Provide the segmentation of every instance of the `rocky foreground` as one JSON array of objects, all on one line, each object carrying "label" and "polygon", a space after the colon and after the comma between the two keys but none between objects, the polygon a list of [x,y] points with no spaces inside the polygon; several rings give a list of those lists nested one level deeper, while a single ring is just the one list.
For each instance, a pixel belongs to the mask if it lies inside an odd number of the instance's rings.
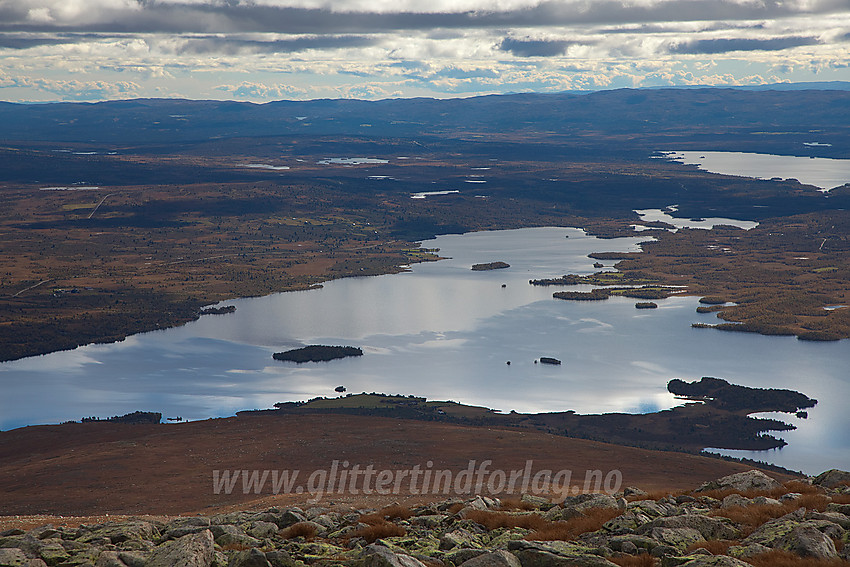
[{"label": "rocky foreground", "polygon": [[0,533],[0,566],[101,567],[274,567],[342,565],[374,567],[464,566],[549,567],[569,566],[600,567],[626,566],[701,567],[796,565],[850,565],[850,473],[832,470],[812,479],[781,484],[758,471],[733,474],[688,492],[653,497],[635,487],[616,494],[579,494],[557,503],[529,495],[514,500],[479,497],[465,500],[449,500],[410,509],[397,505],[381,509],[340,510],[318,506],[292,507],[175,518],[163,523],[138,519],[74,527],[45,525],[28,531],[13,529]]}]

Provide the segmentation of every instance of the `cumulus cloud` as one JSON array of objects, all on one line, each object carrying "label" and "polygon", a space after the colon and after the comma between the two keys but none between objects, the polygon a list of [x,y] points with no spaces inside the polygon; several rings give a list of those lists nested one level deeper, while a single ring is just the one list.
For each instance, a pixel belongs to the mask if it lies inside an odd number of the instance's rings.
[{"label": "cumulus cloud", "polygon": [[239,84],[230,84],[218,85],[213,89],[228,93],[235,98],[255,100],[258,99],[276,99],[297,97],[307,93],[304,89],[290,85],[277,84],[271,85],[261,83],[245,81]]}]

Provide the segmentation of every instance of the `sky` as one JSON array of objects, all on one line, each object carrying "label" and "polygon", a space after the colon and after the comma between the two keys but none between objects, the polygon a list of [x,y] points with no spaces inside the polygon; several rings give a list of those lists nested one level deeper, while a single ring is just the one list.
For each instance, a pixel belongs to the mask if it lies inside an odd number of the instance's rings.
[{"label": "sky", "polygon": [[850,81],[850,0],[210,0],[0,0],[0,100],[14,102],[83,101],[159,97],[266,102],[279,99],[436,97],[443,98],[519,92],[542,92],[692,85],[733,86],[816,81]]}]

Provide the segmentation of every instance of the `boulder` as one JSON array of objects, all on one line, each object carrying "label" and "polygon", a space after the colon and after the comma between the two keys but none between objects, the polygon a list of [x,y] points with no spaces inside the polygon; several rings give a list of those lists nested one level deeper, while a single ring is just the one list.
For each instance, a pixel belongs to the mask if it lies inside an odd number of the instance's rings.
[{"label": "boulder", "polygon": [[751,500],[737,493],[733,493],[723,498],[720,507],[721,509],[725,509],[735,507],[744,507],[749,506],[752,502]]},{"label": "boulder", "polygon": [[0,548],[0,567],[21,567],[29,565],[29,560],[22,550],[17,548]]},{"label": "boulder", "polygon": [[675,548],[680,552],[684,552],[688,547],[697,542],[706,540],[699,531],[693,528],[683,527],[678,528],[662,527],[656,527],[651,530],[649,535],[653,539],[661,543]]},{"label": "boulder", "polygon": [[737,558],[743,559],[771,551],[770,548],[760,544],[754,543],[747,545],[731,546],[728,548],[727,555]]},{"label": "boulder", "polygon": [[169,541],[155,548],[147,560],[146,567],[173,567],[178,565],[182,567],[210,567],[213,559],[214,547],[213,535],[209,529],[195,534],[187,535],[175,540]]},{"label": "boulder", "polygon": [[728,556],[720,555],[715,556],[711,555],[694,554],[689,556],[683,557],[673,558],[676,562],[662,560],[661,567],[751,567],[750,564]]},{"label": "boulder", "polygon": [[720,539],[736,539],[740,536],[740,532],[729,519],[708,516],[700,514],[685,514],[674,516],[657,518],[642,526],[637,531],[642,534],[648,534],[656,528],[672,528],[676,529],[687,528],[697,530],[705,540]]},{"label": "boulder", "polygon": [[228,563],[228,567],[273,567],[261,550],[254,548],[250,549],[241,551],[232,556]]},{"label": "boulder", "polygon": [[453,565],[460,565],[469,560],[488,553],[484,549],[459,548],[445,553],[442,557],[443,561]]},{"label": "boulder", "polygon": [[125,563],[119,559],[117,551],[107,551],[103,551],[100,555],[99,555],[94,567],[126,567]]},{"label": "boulder", "polygon": [[813,479],[811,483],[828,488],[835,488],[844,485],[850,485],[850,472],[837,469],[831,469],[822,473]]},{"label": "boulder", "polygon": [[425,567],[423,563],[416,559],[406,554],[396,553],[385,547],[374,544],[371,544],[364,548],[359,559],[356,564],[361,567]]},{"label": "boulder", "polygon": [[440,538],[439,550],[450,550],[456,548],[481,548],[482,544],[477,536],[465,529],[459,529],[446,533]]},{"label": "boulder", "polygon": [[784,536],[791,531],[805,519],[805,509],[798,509],[779,518],[776,518],[763,524],[743,540],[744,545],[755,543],[767,546],[772,547]]},{"label": "boulder", "polygon": [[711,490],[721,490],[730,489],[742,492],[754,490],[770,490],[781,486],[781,484],[761,471],[755,470],[751,470],[745,472],[732,474],[713,481],[708,482],[699,487],[695,492],[701,492]]},{"label": "boulder", "polygon": [[615,567],[613,563],[600,556],[593,554],[589,548],[569,542],[536,542],[521,540],[515,540],[508,543],[508,548],[519,560],[523,567]]},{"label": "boulder", "polygon": [[252,536],[259,539],[266,538],[270,538],[276,535],[278,531],[278,526],[274,523],[263,521],[255,521],[247,532]]},{"label": "boulder", "polygon": [[845,530],[850,530],[850,519],[847,515],[836,512],[829,511],[821,513],[822,512],[813,511],[808,513],[806,517],[813,520],[829,521],[838,525]]},{"label": "boulder", "polygon": [[812,525],[806,523],[793,527],[793,529],[785,535],[773,547],[793,552],[802,557],[811,557],[825,559],[836,558],[838,555],[835,545],[832,539]]},{"label": "boulder", "polygon": [[295,567],[296,563],[292,558],[289,553],[283,550],[277,550],[273,551],[270,551],[265,554],[266,558],[273,567]]},{"label": "boulder", "polygon": [[461,564],[464,567],[523,567],[516,556],[509,552],[504,550],[498,550],[498,551],[482,554],[474,558],[468,560]]}]

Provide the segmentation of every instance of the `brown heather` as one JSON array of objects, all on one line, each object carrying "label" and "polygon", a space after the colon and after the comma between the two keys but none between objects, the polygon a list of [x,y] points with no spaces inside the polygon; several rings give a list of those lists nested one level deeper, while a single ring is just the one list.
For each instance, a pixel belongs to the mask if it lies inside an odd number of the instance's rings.
[{"label": "brown heather", "polygon": [[279,534],[283,539],[292,539],[298,537],[302,537],[308,540],[313,539],[317,534],[317,530],[314,524],[306,522],[298,522],[280,531]]},{"label": "brown heather", "polygon": [[755,567],[847,567],[848,562],[838,559],[824,559],[808,557],[801,557],[791,552],[780,550],[771,550],[771,551],[748,558],[744,560]]},{"label": "brown heather", "polygon": [[565,541],[577,538],[580,534],[599,530],[606,522],[622,513],[620,509],[602,508],[593,508],[585,511],[583,515],[565,521],[551,522],[546,526],[528,535],[525,539],[536,541],[547,541],[560,540]]},{"label": "brown heather", "polygon": [[517,527],[532,530],[539,530],[544,529],[555,523],[547,520],[538,514],[514,514],[505,512],[501,512],[482,510],[474,510],[465,513],[465,518],[484,526],[489,530],[500,528],[508,528]]},{"label": "brown heather", "polygon": [[373,543],[378,539],[390,537],[397,537],[406,535],[406,531],[404,527],[387,522],[377,524],[364,526],[357,529],[350,533],[349,539],[358,538],[363,538],[368,543]]}]

